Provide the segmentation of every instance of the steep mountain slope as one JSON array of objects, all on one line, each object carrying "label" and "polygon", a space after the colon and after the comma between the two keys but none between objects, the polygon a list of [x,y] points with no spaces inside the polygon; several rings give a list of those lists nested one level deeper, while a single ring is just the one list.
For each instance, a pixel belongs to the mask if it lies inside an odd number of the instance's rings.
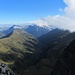
[{"label": "steep mountain slope", "polygon": [[25,75],[36,75],[34,74],[39,75],[50,75],[53,67],[58,59],[62,54],[65,48],[66,47],[67,47],[72,40],[75,39],[75,33],[70,33],[69,31],[65,30],[66,31],[58,29],[54,29],[54,30],[45,35],[41,36],[43,37],[38,38],[39,40],[43,45],[44,46],[42,56],[43,54],[43,56],[39,62],[34,66],[32,66],[26,71],[21,75],[23,75],[25,72]]},{"label": "steep mountain slope", "polygon": [[55,64],[55,66],[53,68],[52,74],[50,75],[75,75],[75,40],[73,41],[72,41],[70,45],[66,48],[64,50],[63,54],[60,56]]},{"label": "steep mountain slope", "polygon": [[47,46],[51,44],[49,43],[53,43],[63,38],[69,34],[70,32],[67,30],[62,30],[57,28],[53,30],[48,33],[47,34],[40,37],[37,39],[42,43],[47,45]]},{"label": "steep mountain slope", "polygon": [[40,44],[37,39],[36,39],[29,34],[23,31],[24,30],[17,29],[15,30],[9,35],[1,39],[0,40],[0,62],[5,63],[11,65],[15,63],[13,62],[15,62],[19,59],[21,59],[25,57],[25,54],[29,54],[33,55],[34,51],[35,53],[39,51],[40,53],[39,49],[40,51]]}]

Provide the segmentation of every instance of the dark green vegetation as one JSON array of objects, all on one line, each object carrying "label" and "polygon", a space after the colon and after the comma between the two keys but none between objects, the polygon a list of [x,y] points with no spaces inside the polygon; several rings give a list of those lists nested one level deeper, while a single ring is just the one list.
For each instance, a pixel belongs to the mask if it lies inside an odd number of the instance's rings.
[{"label": "dark green vegetation", "polygon": [[75,75],[75,40],[73,41],[72,41],[70,45],[66,48],[65,48],[63,53],[58,59],[55,64],[53,68],[53,70],[51,74],[52,75]]},{"label": "dark green vegetation", "polygon": [[66,31],[58,29],[56,29],[52,31],[45,35],[38,38],[39,40],[43,45],[43,53],[42,54],[43,56],[38,63],[34,66],[32,66],[26,71],[22,74],[23,75],[23,74],[28,75],[50,75],[52,71],[53,67],[58,59],[62,54],[63,53],[65,48],[69,45],[71,41],[75,39],[75,33],[70,33],[70,32],[66,30]]}]

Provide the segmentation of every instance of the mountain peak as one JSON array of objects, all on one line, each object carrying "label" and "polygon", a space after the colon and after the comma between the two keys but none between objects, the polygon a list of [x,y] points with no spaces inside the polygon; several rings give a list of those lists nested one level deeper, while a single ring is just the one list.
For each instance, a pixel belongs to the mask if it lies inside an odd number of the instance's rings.
[{"label": "mountain peak", "polygon": [[23,28],[19,25],[14,25],[10,28],[16,29],[20,29]]},{"label": "mountain peak", "polygon": [[31,24],[26,25],[28,24],[24,25],[26,24],[23,25],[14,25],[10,27],[9,27],[6,29],[0,29],[2,30],[0,31],[6,35],[10,34],[12,32],[17,29],[21,29],[31,34],[35,37],[37,38],[40,37],[40,36],[45,34],[54,29],[55,28],[49,25],[47,26],[43,24],[41,27],[39,24],[33,23]]}]

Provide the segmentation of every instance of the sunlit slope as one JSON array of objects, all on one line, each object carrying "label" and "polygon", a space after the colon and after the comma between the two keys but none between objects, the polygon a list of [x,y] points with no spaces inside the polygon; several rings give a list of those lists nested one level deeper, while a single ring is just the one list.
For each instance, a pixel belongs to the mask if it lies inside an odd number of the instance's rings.
[{"label": "sunlit slope", "polygon": [[17,29],[12,32],[12,33],[5,37],[1,39],[0,40],[0,62],[8,63],[9,64],[13,64],[17,59],[22,58],[26,55],[24,54],[27,53],[31,54],[35,52],[37,52],[40,47],[38,45],[39,42],[33,37],[29,34],[23,31],[24,30]]}]

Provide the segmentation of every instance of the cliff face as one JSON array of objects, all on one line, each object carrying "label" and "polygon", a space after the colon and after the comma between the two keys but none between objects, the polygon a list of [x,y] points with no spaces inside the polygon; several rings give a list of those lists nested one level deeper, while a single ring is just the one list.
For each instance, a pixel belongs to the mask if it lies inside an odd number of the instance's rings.
[{"label": "cliff face", "polygon": [[51,74],[52,75],[75,75],[75,40],[66,48],[65,48],[63,53],[59,59],[58,57],[58,59],[54,67],[53,66],[53,70]]}]

